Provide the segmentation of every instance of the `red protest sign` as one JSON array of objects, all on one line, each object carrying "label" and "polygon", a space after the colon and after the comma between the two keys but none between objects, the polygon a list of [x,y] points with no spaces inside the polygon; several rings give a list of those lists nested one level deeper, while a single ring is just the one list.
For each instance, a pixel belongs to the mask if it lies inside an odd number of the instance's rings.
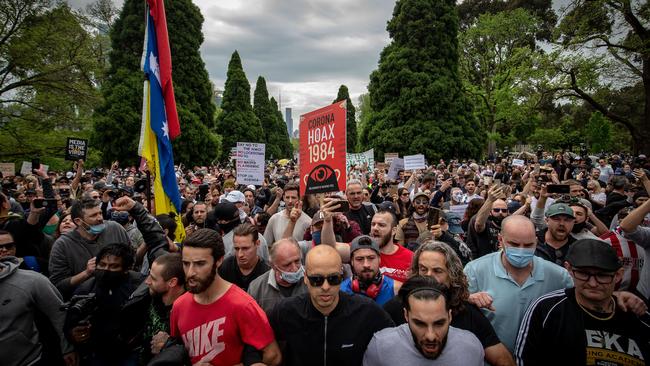
[{"label": "red protest sign", "polygon": [[300,188],[301,194],[311,194],[345,190],[346,180],[346,101],[342,101],[300,116],[299,134],[300,148]]}]

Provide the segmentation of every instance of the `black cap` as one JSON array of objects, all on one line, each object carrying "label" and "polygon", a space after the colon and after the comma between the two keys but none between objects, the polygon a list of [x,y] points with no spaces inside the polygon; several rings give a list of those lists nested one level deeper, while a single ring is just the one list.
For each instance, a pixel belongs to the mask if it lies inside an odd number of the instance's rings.
[{"label": "black cap", "polygon": [[213,215],[216,220],[221,220],[230,221],[234,219],[239,217],[239,211],[235,204],[225,201],[227,202],[222,202],[216,205],[213,210]]},{"label": "black cap", "polygon": [[611,272],[618,270],[622,266],[615,250],[607,243],[603,241],[595,239],[582,239],[573,243],[570,247],[567,254],[566,259],[572,266],[580,268],[585,267],[592,267]]},{"label": "black cap", "polygon": [[380,249],[376,241],[369,236],[365,235],[361,235],[353,239],[350,245],[350,254],[354,253],[357,249],[369,249],[373,250],[379,254],[380,254]]}]

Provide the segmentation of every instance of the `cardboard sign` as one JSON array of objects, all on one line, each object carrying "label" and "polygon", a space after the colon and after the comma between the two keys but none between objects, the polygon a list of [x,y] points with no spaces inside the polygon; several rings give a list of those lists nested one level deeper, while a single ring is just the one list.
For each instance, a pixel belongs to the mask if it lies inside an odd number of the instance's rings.
[{"label": "cardboard sign", "polygon": [[300,160],[299,164],[300,178],[300,189],[301,195],[308,194],[322,193],[345,190],[346,180],[346,101],[341,101],[300,116],[299,133],[300,149]]},{"label": "cardboard sign", "polygon": [[525,165],[525,161],[521,159],[513,159],[511,165],[516,167],[520,167]]},{"label": "cardboard sign", "polygon": [[365,164],[367,164],[368,170],[372,170],[375,164],[374,155],[374,148],[369,150],[362,153],[348,153],[346,158],[348,171],[350,167],[355,166],[360,167]]},{"label": "cardboard sign", "polygon": [[[24,176],[32,174],[34,174],[32,171],[32,163],[27,161],[23,161],[21,167],[20,173]],[[49,171],[49,166],[41,163],[41,166],[47,174],[48,169]]]},{"label": "cardboard sign", "polygon": [[418,155],[414,155],[404,156],[404,169],[406,170],[410,170],[425,169],[426,167],[425,159],[423,154],[416,154]]},{"label": "cardboard sign", "polygon": [[0,173],[2,173],[2,176],[5,177],[15,176],[15,163],[0,163]]},{"label": "cardboard sign", "polygon": [[254,185],[262,185],[264,180],[265,159],[265,144],[259,143],[237,142],[236,160],[237,174],[237,184]]},{"label": "cardboard sign", "polygon": [[84,139],[73,138],[69,137],[67,140],[67,146],[66,151],[65,160],[76,161],[80,159],[85,160],[87,156],[87,152],[88,140]]},{"label": "cardboard sign", "polygon": [[390,165],[394,159],[399,157],[399,154],[397,153],[385,153],[384,156],[385,157],[384,162],[389,165]]},{"label": "cardboard sign", "polygon": [[394,158],[391,164],[388,172],[387,177],[392,180],[397,180],[398,176],[400,170],[404,170],[404,159],[398,158]]}]

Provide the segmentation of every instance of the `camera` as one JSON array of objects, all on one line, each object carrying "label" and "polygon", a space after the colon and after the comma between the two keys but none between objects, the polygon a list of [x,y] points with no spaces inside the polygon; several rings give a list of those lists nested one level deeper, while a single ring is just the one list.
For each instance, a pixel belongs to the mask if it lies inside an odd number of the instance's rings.
[{"label": "camera", "polygon": [[75,295],[71,298],[69,302],[63,304],[60,309],[61,310],[67,311],[69,316],[73,319],[89,320],[93,316],[97,309],[97,301],[95,293],[91,293],[87,295]]}]

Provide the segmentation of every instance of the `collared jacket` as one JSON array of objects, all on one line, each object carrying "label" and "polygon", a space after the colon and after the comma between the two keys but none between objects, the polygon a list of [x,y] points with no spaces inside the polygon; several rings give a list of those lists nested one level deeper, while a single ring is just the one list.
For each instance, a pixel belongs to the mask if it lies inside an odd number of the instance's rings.
[{"label": "collared jacket", "polygon": [[386,312],[370,299],[339,292],[339,303],[329,315],[325,316],[314,307],[308,293],[285,299],[278,303],[269,314],[269,320],[279,343],[283,350],[285,365],[289,366],[294,365],[332,366],[361,365],[365,351],[375,332],[388,327],[393,327],[394,323]]},{"label": "collared jacket", "polygon": [[[275,273],[274,269],[271,269],[251,282],[247,291],[249,295],[251,295],[264,311],[268,314],[275,305],[285,298],[280,290],[275,278]],[[301,279],[291,290],[290,296],[293,297],[307,292],[306,286]]]}]

